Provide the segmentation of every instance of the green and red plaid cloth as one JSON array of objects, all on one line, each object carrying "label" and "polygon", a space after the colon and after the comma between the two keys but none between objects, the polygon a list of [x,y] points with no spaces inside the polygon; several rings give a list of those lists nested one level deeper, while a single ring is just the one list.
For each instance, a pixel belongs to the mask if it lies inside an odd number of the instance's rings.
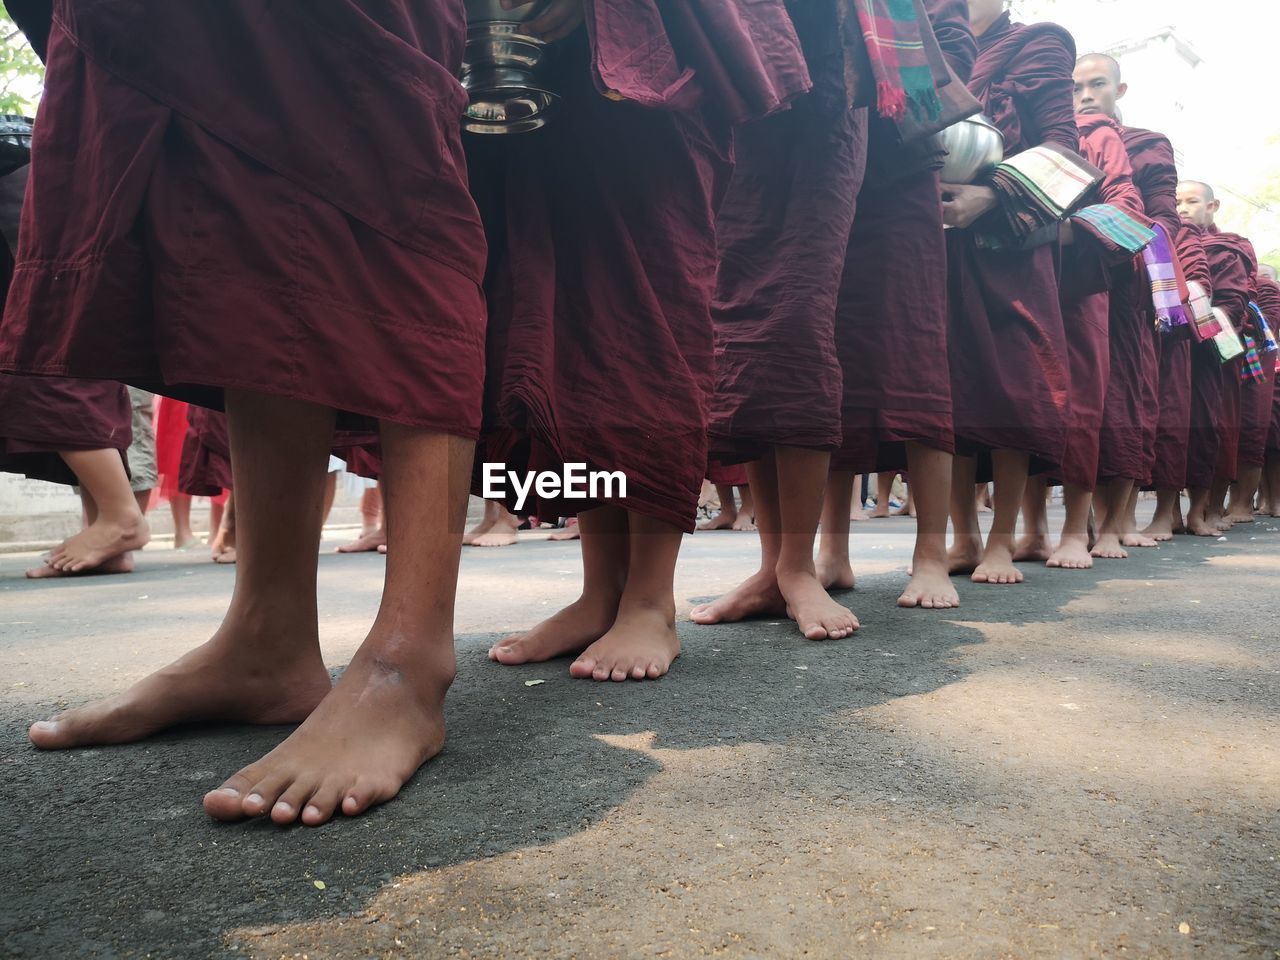
[{"label": "green and red plaid cloth", "polygon": [[917,119],[936,119],[942,110],[932,70],[921,31],[933,28],[927,23],[922,24],[913,0],[843,0],[846,17],[851,7],[857,17],[876,84],[877,106],[880,117],[896,120],[902,119],[909,109]]},{"label": "green and red plaid cloth", "polygon": [[1244,359],[1239,371],[1239,377],[1242,382],[1252,381],[1259,384],[1264,384],[1266,380],[1256,342],[1247,332],[1243,335],[1244,347]]}]

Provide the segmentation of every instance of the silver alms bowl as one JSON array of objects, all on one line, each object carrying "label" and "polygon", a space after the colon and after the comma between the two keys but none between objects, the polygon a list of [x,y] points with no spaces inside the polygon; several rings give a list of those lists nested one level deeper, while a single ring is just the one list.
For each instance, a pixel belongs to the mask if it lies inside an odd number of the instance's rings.
[{"label": "silver alms bowl", "polygon": [[959,122],[943,130],[940,135],[947,154],[940,176],[943,183],[964,184],[974,183],[980,176],[1001,162],[1004,157],[1004,138],[998,129],[984,116],[975,116]]},{"label": "silver alms bowl", "polygon": [[471,99],[463,119],[463,128],[471,133],[508,134],[530,131],[545,126],[559,99],[540,78],[550,54],[549,46],[540,39],[520,33],[521,24],[537,15],[546,4],[541,1],[506,11],[497,0],[466,0],[468,31],[461,80]]}]

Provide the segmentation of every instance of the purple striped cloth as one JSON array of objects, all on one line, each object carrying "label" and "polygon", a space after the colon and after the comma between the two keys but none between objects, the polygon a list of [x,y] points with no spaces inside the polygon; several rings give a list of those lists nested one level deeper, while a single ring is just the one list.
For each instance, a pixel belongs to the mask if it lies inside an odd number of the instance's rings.
[{"label": "purple striped cloth", "polygon": [[1179,280],[1179,273],[1174,257],[1172,245],[1165,229],[1158,221],[1151,225],[1156,237],[1141,251],[1148,276],[1159,330],[1163,333],[1170,333],[1180,327],[1186,326],[1192,321],[1184,305]]}]

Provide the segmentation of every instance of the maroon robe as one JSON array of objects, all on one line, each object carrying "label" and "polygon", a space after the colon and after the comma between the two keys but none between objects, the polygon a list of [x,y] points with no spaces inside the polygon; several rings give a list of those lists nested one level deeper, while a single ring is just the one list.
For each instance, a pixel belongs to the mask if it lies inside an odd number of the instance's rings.
[{"label": "maroon robe", "polygon": [[[1250,310],[1244,332],[1253,339],[1261,359],[1263,383],[1252,379],[1241,381],[1241,416],[1238,449],[1238,468],[1262,468],[1265,464],[1275,390],[1274,354],[1263,354],[1264,342],[1260,325]],[[1261,276],[1255,272],[1252,278],[1251,299],[1261,308]]]},{"label": "maroon robe", "polygon": [[[710,309],[716,261],[713,209],[729,171],[729,124],[701,111],[648,109],[602,96],[591,76],[593,50],[584,31],[563,42],[549,81],[564,100],[550,125],[532,135],[468,138],[471,179],[491,246],[486,285],[490,315],[485,435],[476,461],[506,462],[508,470],[558,470],[564,463],[585,463],[590,470],[623,471],[627,496],[610,502],[688,531],[693,529],[707,458],[706,411],[714,374]],[[542,517],[571,516],[595,504],[580,500],[536,499],[522,509]],[[631,64],[642,73],[656,65],[643,60]]]},{"label": "maroon robe", "polygon": [[706,479],[715,485],[738,486],[745,486],[749,483],[745,464],[736,464],[728,465],[716,460],[712,460],[707,464]]},{"label": "maroon robe", "polygon": [[[1132,259],[1114,270],[1109,309],[1111,372],[1100,444],[1099,481],[1122,479],[1145,484],[1150,481],[1155,460],[1159,418],[1159,357],[1149,283],[1140,260]],[[1149,196],[1152,206],[1151,219],[1160,221],[1167,229],[1175,228],[1177,174],[1171,145],[1159,134],[1130,129],[1122,132],[1135,183],[1143,199],[1144,207]]]},{"label": "maroon robe", "polygon": [[835,345],[836,281],[844,265],[857,198],[864,171],[867,123],[866,110],[851,111],[835,0],[811,0],[791,5],[814,87],[788,111],[744,126],[736,132],[736,166],[717,220],[719,261],[713,310],[715,337],[715,390],[710,411],[711,455],[728,463],[758,459],[771,446],[784,445],[834,451],[841,443],[842,372]]},{"label": "maroon robe", "polygon": [[[1191,347],[1191,399],[1187,453],[1187,469],[1184,485],[1189,488],[1208,488],[1212,484],[1218,458],[1219,430],[1223,404],[1220,364],[1216,348],[1212,342],[1192,342]],[[1213,292],[1213,277],[1204,243],[1205,231],[1194,224],[1184,221],[1177,237],[1177,252],[1187,280],[1199,283],[1210,297]]]},{"label": "maroon robe", "polygon": [[[75,486],[79,482],[58,452],[117,449],[123,457],[132,441],[132,410],[126,386],[117,382],[100,380],[76,380],[54,377],[15,376],[0,374],[0,472],[16,473],[32,478]],[[13,265],[7,246],[0,240],[0,303],[3,303]]]},{"label": "maroon robe", "polygon": [[[1277,329],[1280,325],[1280,286],[1274,281],[1258,276],[1258,305],[1266,318],[1273,335],[1277,336]],[[1266,460],[1270,462],[1280,459],[1280,389],[1274,389],[1266,446]],[[1274,352],[1262,355],[1263,369],[1271,374],[1272,380],[1276,379],[1275,368],[1278,356]]]},{"label": "maroon robe", "polygon": [[[1207,231],[1204,243],[1213,280],[1213,303],[1227,314],[1237,331],[1244,331],[1248,324],[1248,304],[1252,296],[1252,281],[1257,269],[1257,259],[1250,242],[1236,234],[1222,231],[1215,226]],[[1233,481],[1237,478],[1241,415],[1240,357],[1219,366],[1222,394],[1221,414],[1218,426],[1220,441],[1215,475],[1216,479]]]},{"label": "maroon robe", "polygon": [[[1059,476],[1063,482],[1082,489],[1093,490],[1098,479],[1101,439],[1108,435],[1105,418],[1114,350],[1110,340],[1109,291],[1113,269],[1133,259],[1122,251],[1110,251],[1085,230],[1074,230],[1072,244],[1063,251],[1063,270],[1060,294],[1067,342],[1071,383],[1070,414]],[[1096,199],[1139,219],[1143,216],[1142,199],[1132,180],[1132,169],[1116,122],[1103,116],[1082,116],[1077,119],[1081,140],[1080,153],[1105,174]]]},{"label": "maroon robe", "polygon": [[179,475],[179,488],[182,493],[194,496],[217,497],[233,486],[227,418],[220,412],[194,406],[189,412],[188,429],[183,445]]},{"label": "maroon robe", "polygon": [[[949,353],[957,449],[968,454],[1004,448],[1029,452],[1034,473],[1059,465],[1065,444],[1070,390],[1066,341],[1058,292],[1058,246],[1056,242],[1026,251],[994,251],[977,248],[972,230],[952,230],[947,233],[950,326]],[[979,40],[979,54],[969,86],[1004,135],[1007,156],[1046,142],[1077,150],[1079,143],[1072,98],[1075,45],[1069,33],[1052,24],[1014,25],[1006,12]]]},{"label": "maroon robe", "polygon": [[0,337],[0,370],[121,380],[216,408],[227,386],[301,399],[356,414],[467,436],[479,431],[484,352],[483,233],[467,188],[458,117],[467,98],[456,78],[466,32],[463,0],[412,3],[407,0],[252,0],[140,4],[133,0],[59,1],[49,42],[48,82],[35,133],[34,162],[14,283]]},{"label": "maroon robe", "polygon": [[[900,471],[907,466],[905,443],[911,440],[953,453],[954,435],[947,350],[946,253],[938,175],[942,153],[901,146],[892,122],[877,118],[870,121],[867,177],[858,196],[856,214],[845,257],[836,315],[835,337],[843,376],[842,447],[833,457],[833,467],[857,472]],[[967,5],[961,0],[927,0],[930,24],[952,69],[960,80],[968,80],[976,55],[976,44],[969,28]]]}]

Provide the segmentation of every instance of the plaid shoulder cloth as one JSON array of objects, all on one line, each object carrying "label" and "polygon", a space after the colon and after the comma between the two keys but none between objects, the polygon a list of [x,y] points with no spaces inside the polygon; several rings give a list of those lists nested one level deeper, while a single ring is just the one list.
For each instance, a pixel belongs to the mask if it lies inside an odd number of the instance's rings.
[{"label": "plaid shoulder cloth", "polygon": [[1226,313],[1221,308],[1213,307],[1212,311],[1219,325],[1219,332],[1212,338],[1222,363],[1225,363],[1245,353],[1245,346]]},{"label": "plaid shoulder cloth", "polygon": [[1191,296],[1172,245],[1163,225],[1155,221],[1152,225],[1153,240],[1142,252],[1152,294],[1152,301],[1157,319],[1157,328],[1161,333],[1168,334],[1180,327],[1189,326],[1191,318],[1184,303]]},{"label": "plaid shoulder cloth", "polygon": [[1265,316],[1256,302],[1250,301],[1249,308],[1254,315],[1258,323],[1258,328],[1263,339],[1262,353],[1275,352],[1278,348],[1277,342]]},{"label": "plaid shoulder cloth", "polygon": [[1249,334],[1243,334],[1244,346],[1244,360],[1239,370],[1239,377],[1241,381],[1246,383],[1252,381],[1259,384],[1265,384],[1266,380],[1256,342]]},{"label": "plaid shoulder cloth", "polygon": [[921,23],[913,0],[842,0],[841,20],[855,12],[862,34],[876,84],[878,112],[885,119],[899,120],[906,116],[908,108],[916,119],[937,119],[942,109],[935,82],[933,70],[926,51],[922,31],[932,27]]},{"label": "plaid shoulder cloth", "polygon": [[1104,243],[1108,247],[1135,255],[1147,249],[1156,238],[1155,231],[1118,208],[1106,203],[1085,207],[1072,215],[1071,220]]},{"label": "plaid shoulder cloth", "polygon": [[1211,296],[1197,281],[1187,281],[1189,296],[1187,304],[1191,312],[1193,322],[1191,328],[1194,338],[1199,342],[1204,342],[1212,339],[1223,330],[1212,305]]},{"label": "plaid shoulder cloth", "polygon": [[980,222],[983,229],[974,237],[979,247],[995,250],[1017,248],[1035,235],[1037,244],[1042,236],[1047,243],[1057,238],[1057,232],[1046,228],[1058,223],[1075,210],[1104,175],[1099,169],[1078,154],[1054,144],[1044,144],[1024,151],[1001,162],[989,176],[988,183],[1000,197],[999,207]]}]

